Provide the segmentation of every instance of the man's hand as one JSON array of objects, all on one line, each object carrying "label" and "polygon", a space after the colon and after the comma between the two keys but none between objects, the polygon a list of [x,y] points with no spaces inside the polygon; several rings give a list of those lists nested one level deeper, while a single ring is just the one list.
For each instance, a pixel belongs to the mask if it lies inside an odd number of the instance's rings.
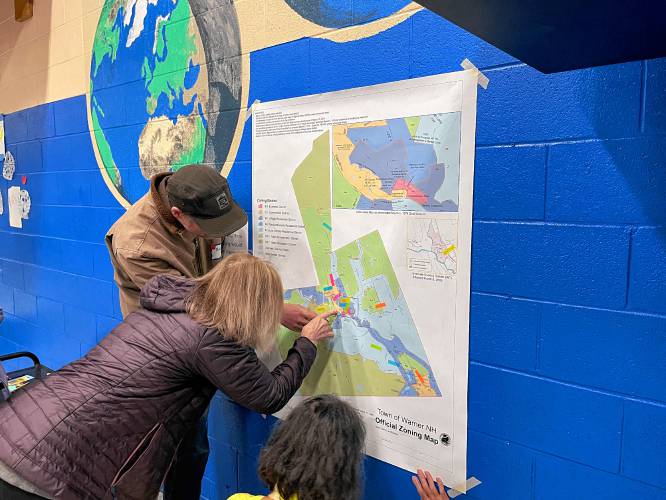
[{"label": "man's hand", "polygon": [[448,500],[449,498],[446,492],[445,487],[441,478],[437,478],[437,482],[434,481],[430,472],[419,469],[418,472],[418,476],[413,476],[412,481],[419,495],[421,500]]},{"label": "man's hand", "polygon": [[281,324],[290,330],[300,332],[304,326],[317,316],[314,312],[302,306],[291,304],[284,304]]},{"label": "man's hand", "polygon": [[333,316],[338,315],[338,311],[332,310],[318,315],[303,328],[301,336],[309,339],[315,345],[321,340],[328,338],[333,337],[333,333],[330,320]]}]

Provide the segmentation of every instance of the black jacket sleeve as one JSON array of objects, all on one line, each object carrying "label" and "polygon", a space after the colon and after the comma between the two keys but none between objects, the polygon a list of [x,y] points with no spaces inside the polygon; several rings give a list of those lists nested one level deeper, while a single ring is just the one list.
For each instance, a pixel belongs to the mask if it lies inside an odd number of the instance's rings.
[{"label": "black jacket sleeve", "polygon": [[246,407],[261,413],[272,414],[283,408],[299,388],[314,362],[317,350],[315,345],[303,336],[296,339],[285,360],[271,372],[258,358],[254,350],[234,342],[223,339],[219,333],[208,330],[197,350],[195,363],[197,371],[219,389],[236,402]]}]

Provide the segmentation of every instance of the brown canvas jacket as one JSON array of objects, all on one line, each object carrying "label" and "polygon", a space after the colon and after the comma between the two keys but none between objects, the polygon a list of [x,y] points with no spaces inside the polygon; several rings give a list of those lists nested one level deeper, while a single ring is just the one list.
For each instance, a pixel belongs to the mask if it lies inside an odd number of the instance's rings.
[{"label": "brown canvas jacket", "polygon": [[198,238],[184,229],[170,212],[165,186],[171,173],[164,173],[153,176],[150,183],[150,191],[130,208],[108,231],[105,240],[114,270],[114,279],[119,289],[119,296],[122,313],[124,318],[139,308],[139,295],[142,288],[149,279],[159,274],[166,274],[191,278],[203,275],[212,267],[210,243],[202,238]]}]

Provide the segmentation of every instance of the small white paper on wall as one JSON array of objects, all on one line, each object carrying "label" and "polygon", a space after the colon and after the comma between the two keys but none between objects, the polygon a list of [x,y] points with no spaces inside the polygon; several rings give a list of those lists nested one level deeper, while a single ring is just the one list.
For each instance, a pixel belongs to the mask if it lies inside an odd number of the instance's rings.
[{"label": "small white paper on wall", "polygon": [[248,223],[239,230],[224,238],[222,253],[224,258],[234,253],[248,253]]},{"label": "small white paper on wall", "polygon": [[15,186],[16,187],[10,187],[8,191],[8,200],[9,218],[10,226],[16,228],[22,228],[22,224],[23,204],[21,200],[21,192],[20,188]]},{"label": "small white paper on wall", "polygon": [[2,191],[0,191],[0,215],[3,215],[4,213],[4,203],[2,193]]},{"label": "small white paper on wall", "polygon": [[4,121],[4,116],[0,114],[0,160],[1,162],[4,158],[5,152],[5,142]]},{"label": "small white paper on wall", "polygon": [[3,178],[7,180],[12,180],[15,170],[15,161],[10,151],[6,151],[3,164],[3,171],[2,169]]},{"label": "small white paper on wall", "polygon": [[211,256],[213,260],[217,260],[221,259],[222,255],[222,245],[221,243],[219,244],[215,244],[211,246]]},{"label": "small white paper on wall", "polygon": [[20,192],[21,210],[21,219],[28,219],[31,207],[31,201],[30,196],[27,190],[22,189]]}]

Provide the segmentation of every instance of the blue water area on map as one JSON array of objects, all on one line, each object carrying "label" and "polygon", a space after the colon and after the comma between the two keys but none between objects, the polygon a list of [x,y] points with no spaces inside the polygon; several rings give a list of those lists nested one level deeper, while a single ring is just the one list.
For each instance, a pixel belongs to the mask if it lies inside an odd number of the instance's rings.
[{"label": "blue water area on map", "polygon": [[394,141],[378,150],[374,149],[363,141],[357,143],[350,157],[351,162],[362,167],[370,170],[381,179],[383,185],[387,191],[394,184],[396,180],[406,178],[409,174],[408,157],[408,153],[405,142],[400,139]]},{"label": "blue water area on map", "polygon": [[[332,351],[351,356],[360,355],[362,359],[376,363],[380,370],[386,373],[400,375],[405,383],[400,394],[406,396],[419,396],[411,386],[419,383],[413,369],[405,366],[400,362],[400,356],[407,355],[427,370],[430,385],[437,396],[441,394],[427,359],[425,351],[401,288],[392,288],[388,278],[382,273],[367,277],[362,263],[366,250],[360,239],[351,244],[356,246],[359,255],[348,260],[358,288],[353,296],[348,296],[344,285],[340,278],[338,266],[338,252],[330,253],[330,271],[334,278],[334,283],[342,298],[349,300],[350,307],[346,314],[338,315],[332,325],[334,336],[328,346]],[[285,300],[292,302],[296,294],[301,297],[296,302],[310,308],[323,304],[331,305],[331,301],[322,290],[331,286],[328,282],[322,287],[313,286],[286,291]],[[379,310],[372,306],[377,302],[382,302],[386,305]],[[379,256],[371,255],[369,260]]]},{"label": "blue water area on map", "polygon": [[[304,305],[309,306],[311,302],[312,305],[331,304],[330,300],[326,297],[322,291],[319,291],[317,287],[313,286],[311,287],[307,287],[285,291],[285,300],[289,301],[292,297],[294,293],[298,292],[304,301]],[[341,329],[340,316],[337,316],[331,325],[334,331]],[[339,281],[335,284],[342,293],[344,297],[344,290],[341,283]]]},{"label": "blue water area on map", "polygon": [[[397,335],[384,333],[380,334],[378,329],[382,329],[401,313],[394,315],[389,311],[364,315],[365,319],[354,313],[351,307],[348,315],[336,317],[332,325],[335,336],[329,345],[333,351],[349,355],[361,354],[364,359],[375,361],[383,371],[389,373],[399,373],[406,382],[401,392],[401,396],[418,396],[411,386],[417,383],[416,376],[412,370],[406,370],[401,363],[397,361],[402,354],[407,354],[427,370],[430,385],[437,395],[441,395],[433,373],[426,359],[406,346],[401,338]],[[286,291],[285,300],[290,300],[295,292],[303,298],[304,304],[324,304],[329,301],[315,286]],[[361,311],[357,298],[350,298],[357,311]],[[379,351],[371,346],[372,342],[386,350]],[[405,302],[400,292],[396,302]],[[418,337],[410,338],[411,341],[419,342]],[[419,346],[418,352],[422,352],[423,347]],[[336,281],[336,286],[341,287],[340,283]],[[387,309],[391,308],[387,303]],[[382,316],[384,321],[380,320]]]},{"label": "blue water area on map", "polygon": [[[363,196],[361,196],[355,208],[359,210],[374,210],[389,211],[393,209],[393,206],[391,202],[386,200],[371,200]],[[421,206],[420,210],[423,210]]]},{"label": "blue water area on map", "polygon": [[388,193],[392,192],[397,181],[402,181],[400,188],[404,189],[407,185],[415,187],[419,195],[416,200],[412,199],[410,204],[383,200],[370,200],[361,195],[356,208],[363,210],[410,210],[453,211],[457,210],[457,204],[448,200],[441,202],[435,198],[446,180],[446,165],[438,162],[437,154],[433,145],[422,140],[415,141],[407,126],[404,118],[386,120],[386,125],[355,127],[347,129],[347,135],[355,146],[350,158],[350,162],[370,170],[381,179],[383,190]]},{"label": "blue water area on map", "polygon": [[[358,325],[367,329],[372,335],[375,340],[382,343],[396,360],[401,354],[406,353],[418,362],[427,370],[429,379],[430,385],[437,395],[441,395],[434,376],[430,367],[426,360],[420,358],[406,349],[401,339],[397,335],[387,339],[381,335],[372,327],[368,321],[361,320]],[[405,370],[402,365],[398,363],[400,372],[407,384],[401,392],[401,395],[408,396],[413,396],[417,394],[411,386],[417,383],[415,373]]]}]

